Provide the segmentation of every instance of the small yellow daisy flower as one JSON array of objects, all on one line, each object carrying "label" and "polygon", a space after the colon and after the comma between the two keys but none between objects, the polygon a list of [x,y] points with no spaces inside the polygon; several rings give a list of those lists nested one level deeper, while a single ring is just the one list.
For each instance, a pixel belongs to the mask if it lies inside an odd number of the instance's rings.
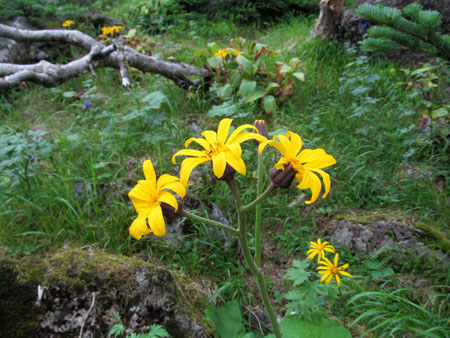
[{"label": "small yellow daisy flower", "polygon": [[230,51],[227,47],[226,49],[220,49],[213,55],[220,58],[226,58],[228,55]]},{"label": "small yellow daisy flower", "polygon": [[233,51],[233,55],[236,56],[242,55],[242,51],[241,53],[238,49],[234,49]]},{"label": "small yellow daisy flower", "polygon": [[326,241],[322,243],[320,238],[318,238],[316,243],[311,241],[310,243],[311,249],[307,252],[308,256],[307,258],[312,260],[317,255],[318,261],[319,263],[322,258],[325,258],[325,251],[332,252],[330,253],[335,253],[335,249],[334,247],[330,245],[328,241]]},{"label": "small yellow daisy flower", "polygon": [[319,262],[322,266],[317,267],[318,272],[323,275],[319,281],[328,285],[335,276],[338,287],[340,287],[341,282],[339,275],[345,275],[343,276],[353,277],[351,274],[343,270],[349,267],[348,263],[338,267],[338,262],[339,254],[336,253],[333,264],[328,258],[324,257],[324,260]]},{"label": "small yellow daisy flower", "polygon": [[74,22],[73,20],[67,20],[62,23],[62,27],[67,28],[68,28],[75,23]]}]

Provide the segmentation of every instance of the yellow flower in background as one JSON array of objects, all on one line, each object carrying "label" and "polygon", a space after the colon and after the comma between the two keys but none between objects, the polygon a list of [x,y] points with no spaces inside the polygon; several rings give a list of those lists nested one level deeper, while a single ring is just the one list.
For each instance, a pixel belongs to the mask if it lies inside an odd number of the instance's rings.
[{"label": "yellow flower in background", "polygon": [[334,262],[332,263],[328,258],[324,257],[324,260],[319,262],[322,266],[317,267],[319,274],[323,274],[322,275],[320,282],[327,284],[329,284],[334,277],[336,281],[339,288],[341,283],[339,275],[345,275],[343,276],[353,277],[351,274],[343,270],[349,267],[348,263],[338,267],[338,260],[339,254],[335,253]]},{"label": "yellow flower in background", "polygon": [[273,140],[267,140],[260,143],[259,148],[260,154],[266,146],[270,145],[276,148],[283,156],[274,167],[279,170],[284,170],[290,166],[295,172],[295,177],[299,183],[297,186],[300,189],[310,189],[312,193],[311,200],[304,202],[310,204],[317,200],[322,187],[318,174],[322,177],[325,190],[322,199],[326,197],[329,192],[331,184],[329,174],[320,169],[333,165],[337,162],[334,157],[326,153],[324,149],[314,149],[316,150],[306,149],[301,152],[302,142],[301,138],[298,134],[288,131],[286,135],[276,135]]},{"label": "yellow flower in background", "polygon": [[308,256],[307,258],[312,260],[317,254],[318,261],[319,263],[321,259],[325,258],[325,251],[332,253],[336,252],[334,247],[330,245],[328,241],[326,241],[322,243],[320,238],[318,238],[316,243],[312,241],[310,243],[311,249],[307,251]]},{"label": "yellow flower in background", "polygon": [[234,49],[233,51],[233,55],[236,56],[242,55],[242,51],[241,53],[238,49]]},{"label": "yellow flower in background", "polygon": [[191,157],[184,159],[181,165],[180,176],[180,180],[186,187],[191,173],[194,168],[199,165],[206,162],[212,162],[214,174],[219,180],[223,176],[227,165],[231,166],[233,169],[243,175],[246,175],[246,165],[241,157],[242,151],[240,143],[250,139],[265,140],[263,136],[250,132],[244,132],[245,129],[251,129],[256,130],[255,127],[249,124],[245,124],[237,128],[229,135],[230,127],[233,120],[225,117],[219,124],[217,132],[209,130],[204,131],[200,134],[205,138],[189,138],[185,143],[185,149],[193,142],[198,144],[205,150],[183,149],[174,154],[172,158],[172,163],[176,165],[176,157],[182,155]]},{"label": "yellow flower in background", "polygon": [[228,55],[230,51],[231,50],[227,48],[225,49],[220,49],[213,55],[220,58],[226,58]]},{"label": "yellow flower in background", "polygon": [[167,190],[171,190],[182,198],[185,196],[186,190],[185,186],[181,184],[179,178],[171,175],[165,174],[156,179],[156,175],[151,160],[146,160],[143,164],[143,169],[146,180],[139,180],[137,185],[130,191],[128,195],[132,201],[138,215],[131,225],[129,231],[132,236],[139,240],[143,236],[152,232],[157,236],[164,236],[166,233],[165,224],[161,204],[164,203],[172,207],[177,211],[178,209],[178,203],[175,196]]},{"label": "yellow flower in background", "polygon": [[391,73],[395,73],[396,71],[396,69],[395,68],[391,68],[390,71]]},{"label": "yellow flower in background", "polygon": [[116,33],[120,33],[120,30],[125,28],[122,26],[114,26],[110,27],[104,26],[100,29],[102,30],[102,35],[112,35]]},{"label": "yellow flower in background", "polygon": [[62,27],[67,28],[68,28],[75,23],[74,22],[73,20],[67,20],[62,23]]}]

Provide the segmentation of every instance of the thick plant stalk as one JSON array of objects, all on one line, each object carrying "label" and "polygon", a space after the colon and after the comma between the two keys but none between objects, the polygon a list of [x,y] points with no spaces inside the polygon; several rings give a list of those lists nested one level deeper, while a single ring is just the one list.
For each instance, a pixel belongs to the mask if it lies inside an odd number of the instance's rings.
[{"label": "thick plant stalk", "polygon": [[262,299],[274,330],[276,338],[281,338],[281,331],[271,304],[263,276],[260,270],[256,265],[253,259],[248,245],[247,234],[245,223],[245,220],[242,208],[243,209],[239,194],[236,187],[234,179],[230,179],[227,183],[230,189],[235,200],[236,207],[238,215],[239,233],[239,242],[243,252],[246,261],[250,270],[257,279],[258,285]]},{"label": "thick plant stalk", "polygon": [[[261,252],[261,211],[262,207],[261,204],[257,204],[255,212],[255,244],[256,252],[255,250],[256,260],[257,268],[261,268],[261,259],[262,261]],[[258,153],[257,182],[257,198],[261,196],[262,191],[263,179],[262,180],[263,172],[263,164],[262,155]]]}]

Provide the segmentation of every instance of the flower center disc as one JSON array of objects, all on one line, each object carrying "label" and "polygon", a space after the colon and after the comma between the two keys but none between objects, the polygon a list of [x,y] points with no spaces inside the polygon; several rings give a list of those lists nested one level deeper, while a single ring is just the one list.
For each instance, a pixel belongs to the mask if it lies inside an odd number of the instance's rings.
[{"label": "flower center disc", "polygon": [[337,275],[339,271],[338,268],[334,267],[331,269],[331,273],[334,275]]}]

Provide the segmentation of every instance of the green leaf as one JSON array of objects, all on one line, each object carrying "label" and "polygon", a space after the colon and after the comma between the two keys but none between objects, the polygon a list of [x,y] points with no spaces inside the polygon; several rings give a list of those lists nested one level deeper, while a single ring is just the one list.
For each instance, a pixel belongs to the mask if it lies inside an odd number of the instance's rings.
[{"label": "green leaf", "polygon": [[288,269],[286,274],[285,277],[290,280],[294,282],[293,285],[296,286],[303,284],[304,281],[308,280],[308,279],[311,274],[312,273],[306,270],[310,264],[310,260],[304,260],[302,261],[298,260],[294,260],[293,264],[293,268]]},{"label": "green leaf", "polygon": [[300,337],[305,338],[350,338],[352,337],[349,331],[345,328],[332,321],[325,318],[321,318],[318,322],[314,322],[306,320],[293,317],[289,317],[287,318],[283,318],[281,322],[281,329],[283,338],[296,338]]},{"label": "green leaf", "polygon": [[151,93],[143,98],[142,102],[148,103],[145,108],[154,109],[158,109],[160,108],[163,101],[167,100],[167,96],[163,93],[161,91],[158,91]]},{"label": "green leaf", "polygon": [[248,104],[253,102],[261,98],[264,94],[264,92],[260,91],[254,91],[254,92],[250,94],[246,97],[244,102]]},{"label": "green leaf", "polygon": [[275,82],[271,82],[266,88],[266,92],[268,93],[274,88],[279,88],[280,86],[279,84]]},{"label": "green leaf", "polygon": [[164,338],[171,337],[164,327],[158,324],[155,324],[151,325],[149,333],[149,338]]},{"label": "green leaf", "polygon": [[76,92],[74,91],[67,91],[63,93],[63,97],[67,98],[71,98],[75,96]]},{"label": "green leaf", "polygon": [[294,77],[299,80],[303,82],[305,81],[305,74],[302,72],[296,72],[292,74],[293,76]]},{"label": "green leaf", "polygon": [[209,49],[210,49],[212,53],[216,53],[218,50],[218,46],[216,42],[210,42],[212,43],[208,43],[207,45]]},{"label": "green leaf", "polygon": [[240,55],[236,57],[236,62],[242,67],[243,71],[251,76],[253,76],[254,72],[253,73],[254,68],[253,67],[253,63],[245,57],[241,55]]},{"label": "green leaf", "polygon": [[269,95],[264,98],[263,105],[264,111],[267,113],[273,113],[277,108],[276,100],[274,96],[270,95]]},{"label": "green leaf", "polygon": [[254,92],[256,88],[256,81],[251,81],[244,79],[243,79],[239,88],[238,93],[241,97],[245,97]]},{"label": "green leaf", "polygon": [[222,59],[214,56],[207,59],[207,62],[210,67],[215,69],[219,67],[222,63]]},{"label": "green leaf", "polygon": [[443,107],[433,110],[431,115],[432,119],[435,119],[443,117],[448,117],[449,113],[449,111],[446,107]]},{"label": "green leaf", "polygon": [[237,110],[237,106],[230,102],[228,101],[223,103],[223,104],[218,106],[214,105],[213,106],[208,112],[207,115],[211,117],[229,117],[233,116],[236,112]]},{"label": "green leaf", "polygon": [[213,325],[219,338],[238,338],[242,337],[245,333],[245,328],[243,322],[243,318],[240,304],[239,300],[235,299],[227,303],[223,307],[209,306],[205,311],[205,315],[206,319],[210,321]]},{"label": "green leaf", "polygon": [[117,323],[111,328],[108,334],[108,338],[109,337],[113,335],[116,337],[123,334],[125,332],[125,328],[123,324],[121,323]]},{"label": "green leaf", "polygon": [[229,99],[232,93],[232,88],[230,84],[227,84],[224,86],[216,88],[216,93],[222,100],[226,100]]}]

